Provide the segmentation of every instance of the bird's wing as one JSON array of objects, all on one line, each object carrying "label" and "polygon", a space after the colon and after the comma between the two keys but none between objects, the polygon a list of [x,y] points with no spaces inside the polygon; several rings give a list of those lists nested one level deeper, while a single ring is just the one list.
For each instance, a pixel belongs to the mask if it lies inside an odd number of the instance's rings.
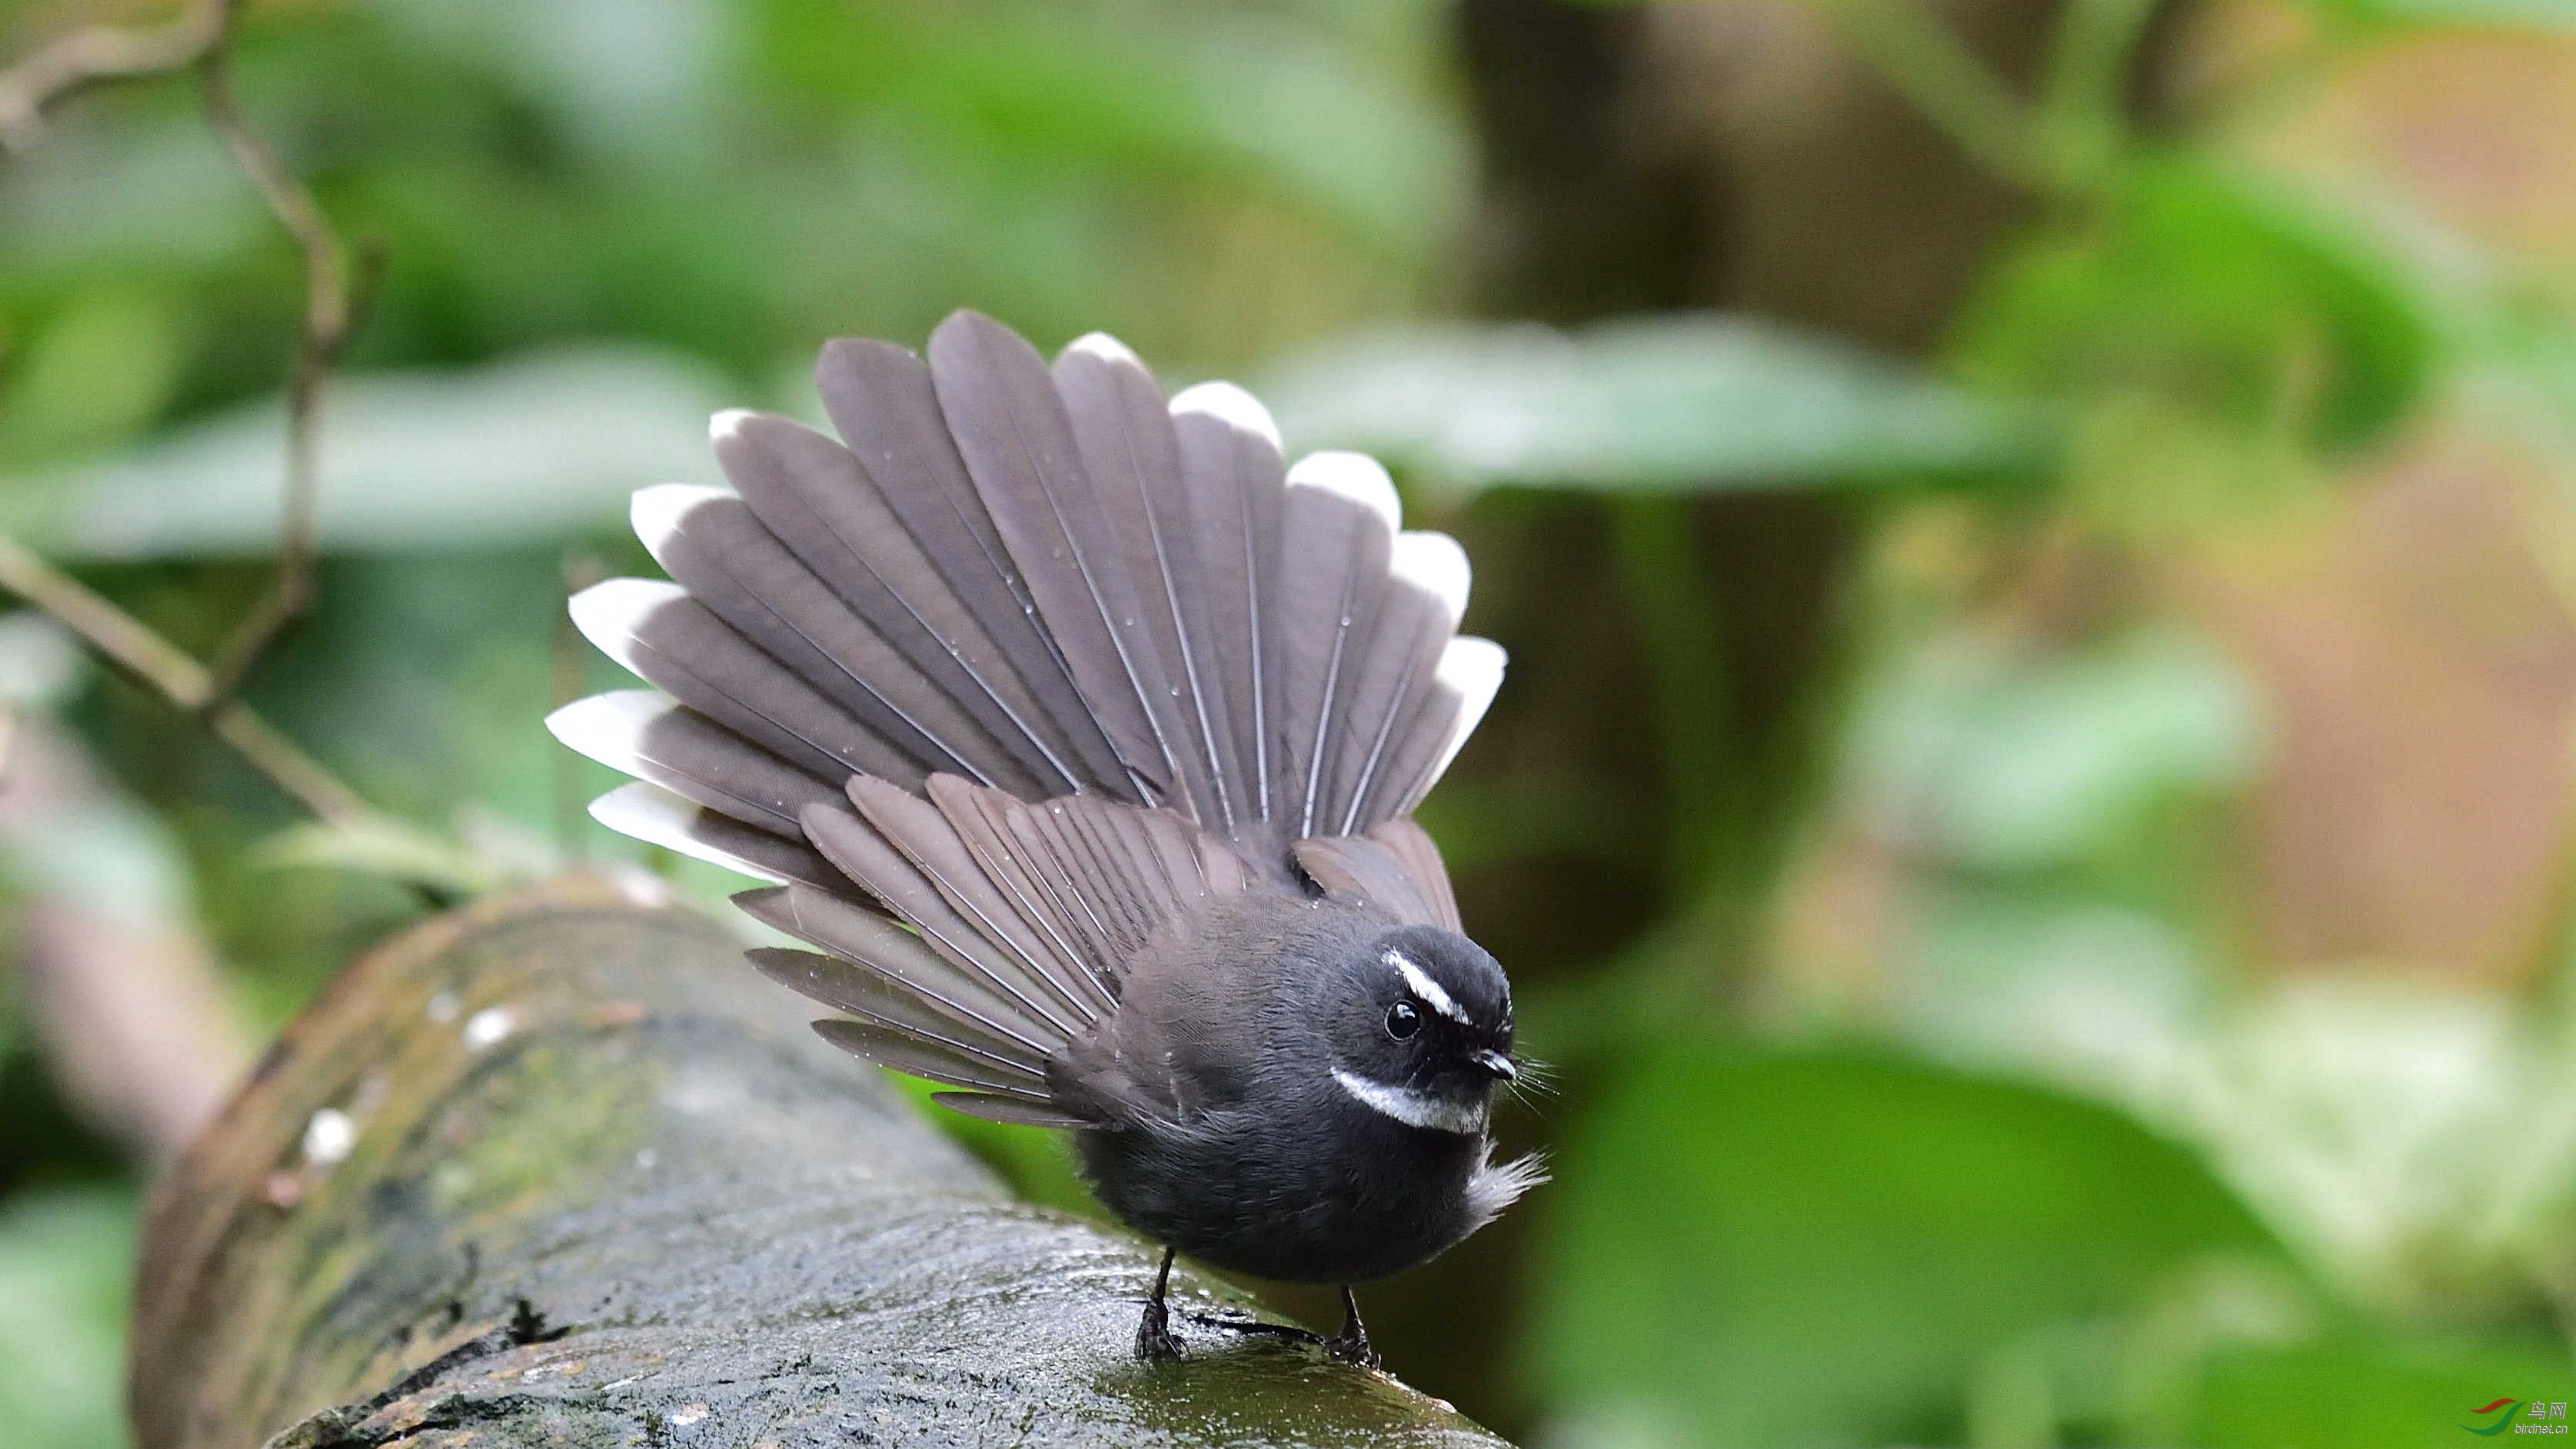
[{"label": "bird's wing", "polygon": [[1360,836],[1311,838],[1297,843],[1294,854],[1302,870],[1329,895],[1375,906],[1403,923],[1436,926],[1455,932],[1463,929],[1456,902],[1435,842],[1409,818],[1398,818]]},{"label": "bird's wing", "polygon": [[818,1024],[834,1044],[887,1066],[997,1099],[951,1104],[1011,1121],[1081,1117],[1059,1109],[1047,1083],[1047,1059],[1115,1011],[1124,967],[1159,930],[1249,886],[1244,864],[1227,845],[1174,813],[1081,795],[1036,803],[940,774],[917,796],[870,776],[852,777],[845,805],[813,804],[802,813],[805,832],[829,863],[910,929],[838,895],[798,883],[736,897],[753,916],[831,954],[762,951],[754,957],[771,977],[860,1020]]}]

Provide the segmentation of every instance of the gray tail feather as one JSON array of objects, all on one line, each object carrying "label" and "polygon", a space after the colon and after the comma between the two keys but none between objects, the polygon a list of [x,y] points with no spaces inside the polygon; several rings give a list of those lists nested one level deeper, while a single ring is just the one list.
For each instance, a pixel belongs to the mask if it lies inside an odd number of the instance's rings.
[{"label": "gray tail feather", "polygon": [[1454,636],[1468,581],[1462,553],[1440,535],[1398,532],[1395,495],[1382,470],[1355,454],[1317,454],[1285,470],[1267,414],[1241,390],[1211,383],[1171,399],[1126,349],[1098,334],[1070,346],[1052,369],[1007,328],[962,312],[935,333],[927,360],[881,342],[834,342],[818,366],[818,384],[850,447],[783,419],[736,412],[717,418],[716,452],[739,494],[666,485],[637,495],[636,528],[677,584],[612,579],[575,600],[584,632],[708,725],[647,742],[605,710],[558,719],[566,741],[738,821],[793,837],[792,812],[732,810],[712,783],[737,774],[793,771],[825,785],[862,773],[914,791],[942,772],[1032,800],[1079,792],[1172,809],[1237,844],[1259,868],[1280,873],[1297,838],[1362,833],[1411,809],[1473,723],[1499,674],[1499,650]]}]

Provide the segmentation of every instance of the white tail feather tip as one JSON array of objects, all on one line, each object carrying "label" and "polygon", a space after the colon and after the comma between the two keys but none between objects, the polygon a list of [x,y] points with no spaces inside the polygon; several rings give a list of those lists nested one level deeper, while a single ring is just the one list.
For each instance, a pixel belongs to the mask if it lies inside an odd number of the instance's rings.
[{"label": "white tail feather tip", "polygon": [[1470,591],[1471,567],[1463,548],[1451,537],[1437,532],[1412,531],[1400,533],[1394,538],[1390,559],[1390,574],[1426,590],[1442,601],[1453,626],[1464,614]]},{"label": "white tail feather tip", "polygon": [[1169,409],[1173,414],[1194,413],[1214,417],[1236,428],[1265,438],[1273,448],[1284,451],[1284,445],[1278,427],[1267,409],[1249,392],[1231,382],[1211,381],[1186,388],[1170,400]]},{"label": "white tail feather tip", "polygon": [[657,785],[637,780],[594,798],[587,810],[593,819],[613,832],[761,879],[784,884],[788,878],[744,858],[717,849],[691,836],[690,825],[704,813],[699,806]]},{"label": "white tail feather tip", "polygon": [[1084,335],[1067,346],[1067,352],[1079,352],[1115,363],[1121,363],[1142,368],[1141,359],[1125,344],[1107,333],[1095,331]]},{"label": "white tail feather tip", "polygon": [[1506,663],[1506,651],[1492,641],[1469,635],[1452,639],[1445,647],[1435,674],[1438,683],[1458,694],[1461,703],[1450,736],[1438,763],[1426,781],[1437,781],[1483,718],[1500,686]]},{"label": "white tail feather tip", "polygon": [[588,697],[563,706],[546,717],[545,726],[564,745],[611,768],[634,774],[641,759],[637,743],[645,727],[679,707],[675,701],[655,690],[624,690]]},{"label": "white tail feather tip", "polygon": [[673,582],[633,578],[606,579],[570,598],[567,609],[577,628],[593,645],[631,670],[635,670],[634,631],[653,610],[686,597],[686,590]]},{"label": "white tail feather tip", "polygon": [[677,533],[686,514],[703,503],[732,496],[724,490],[690,484],[666,483],[638,489],[630,499],[630,521],[636,535],[659,562],[670,538]]},{"label": "white tail feather tip", "polygon": [[1300,459],[1288,472],[1286,480],[1289,487],[1309,487],[1336,494],[1380,514],[1391,531],[1400,527],[1401,516],[1400,504],[1390,476],[1376,460],[1363,454],[1341,451],[1319,451]]}]

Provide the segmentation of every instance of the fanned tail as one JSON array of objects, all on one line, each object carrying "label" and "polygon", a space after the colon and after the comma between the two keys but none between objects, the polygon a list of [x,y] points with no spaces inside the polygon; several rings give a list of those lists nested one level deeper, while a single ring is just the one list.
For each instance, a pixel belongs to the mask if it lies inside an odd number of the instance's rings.
[{"label": "fanned tail", "polygon": [[573,600],[573,615],[590,639],[657,688],[579,701],[549,720],[564,742],[639,779],[593,805],[609,826],[783,884],[745,897],[745,909],[831,954],[767,953],[762,969],[853,1016],[829,1034],[857,1053],[972,1094],[960,1107],[1015,1121],[1061,1115],[1044,1083],[1048,1055],[1115,1007],[1120,971],[1151,934],[1208,897],[1251,888],[1356,892],[1409,919],[1456,921],[1435,849],[1404,819],[1474,727],[1501,676],[1501,650],[1455,634],[1469,588],[1465,555],[1445,536],[1405,531],[1384,470],[1356,454],[1318,453],[1287,469],[1269,416],[1240,388],[1207,383],[1169,399],[1133,353],[1099,333],[1077,341],[1051,365],[999,323],[960,312],[935,331],[925,358],[882,342],[835,340],[817,363],[817,388],[845,443],[785,419],[732,411],[715,419],[713,447],[734,491],[664,485],[637,495],[635,527],[672,582],[612,579]]}]

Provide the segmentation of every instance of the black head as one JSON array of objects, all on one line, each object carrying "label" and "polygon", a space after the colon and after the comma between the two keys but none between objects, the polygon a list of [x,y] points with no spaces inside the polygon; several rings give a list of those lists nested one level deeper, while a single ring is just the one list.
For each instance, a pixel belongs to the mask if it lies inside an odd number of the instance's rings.
[{"label": "black head", "polygon": [[1415,1125],[1469,1134],[1481,1133],[1492,1087],[1518,1075],[1511,1057],[1513,1022],[1508,980],[1493,957],[1465,936],[1433,927],[1408,925],[1379,934],[1340,965],[1328,1033],[1336,1059],[1329,1065],[1339,1086],[1369,1108]]}]

